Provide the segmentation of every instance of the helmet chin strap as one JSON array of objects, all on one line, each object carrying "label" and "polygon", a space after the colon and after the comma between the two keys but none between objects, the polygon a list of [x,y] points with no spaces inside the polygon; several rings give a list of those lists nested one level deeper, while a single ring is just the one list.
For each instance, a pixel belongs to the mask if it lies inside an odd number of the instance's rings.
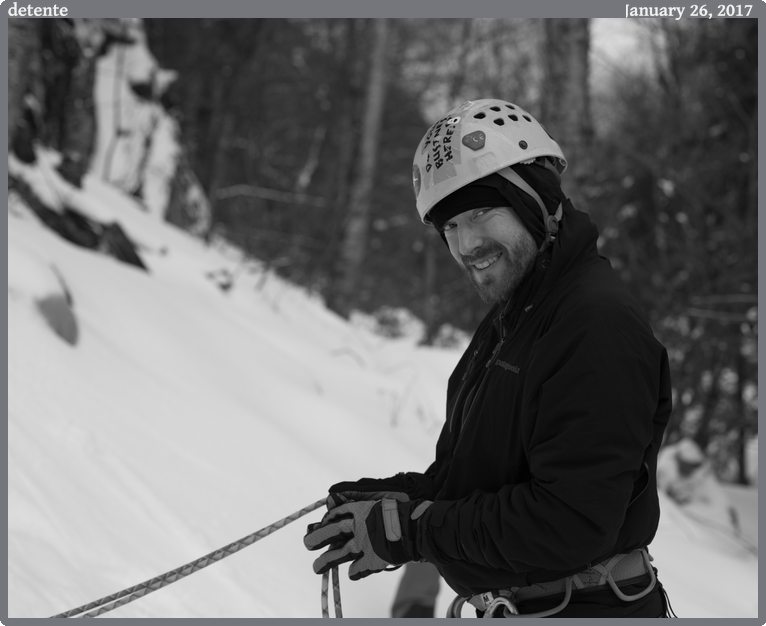
[{"label": "helmet chin strap", "polygon": [[546,233],[545,239],[538,252],[543,252],[555,239],[559,229],[559,222],[561,221],[563,213],[563,204],[560,203],[554,215],[549,214],[546,207],[538,193],[518,174],[511,167],[507,167],[496,172],[532,197],[537,203],[541,209],[543,221],[545,225]]}]

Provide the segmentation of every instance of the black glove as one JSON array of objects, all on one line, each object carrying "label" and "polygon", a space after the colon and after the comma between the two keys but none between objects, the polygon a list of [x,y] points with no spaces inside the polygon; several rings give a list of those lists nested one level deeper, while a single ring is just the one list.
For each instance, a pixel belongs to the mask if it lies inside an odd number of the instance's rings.
[{"label": "black glove", "polygon": [[315,573],[321,574],[342,563],[353,561],[349,568],[349,579],[357,580],[386,569],[391,565],[398,565],[421,558],[415,547],[416,522],[432,502],[428,501],[400,503],[393,499],[386,498],[380,501],[347,502],[331,509],[319,523],[309,525],[304,541],[306,548],[313,551],[329,545],[330,549],[314,561],[313,568]]},{"label": "black glove", "polygon": [[423,474],[413,473],[400,473],[392,477],[381,479],[365,478],[355,481],[338,483],[329,488],[329,495],[327,501],[328,511],[346,502],[357,501],[381,500],[385,498],[392,498],[403,503],[409,500],[426,499],[432,497],[430,492],[432,485],[432,480]]}]

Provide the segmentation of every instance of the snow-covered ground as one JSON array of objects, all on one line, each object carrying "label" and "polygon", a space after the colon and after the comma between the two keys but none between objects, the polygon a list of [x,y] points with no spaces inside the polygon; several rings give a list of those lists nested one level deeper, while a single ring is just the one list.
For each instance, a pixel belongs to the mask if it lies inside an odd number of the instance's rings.
[{"label": "snow-covered ground", "polygon": [[[236,250],[220,245],[210,247],[153,217],[123,194],[90,175],[82,192],[67,186],[53,173],[54,155],[46,153],[39,168],[26,168],[11,159],[10,171],[26,179],[40,194],[63,198],[85,214],[118,222],[139,245],[148,273],[97,252],[73,246],[45,228],[13,194],[9,200],[8,349],[9,617],[45,617],[72,608],[164,573],[263,528],[325,496],[327,486],[340,480],[426,468],[441,424],[446,380],[459,352],[417,347],[410,341],[384,339],[338,318],[305,292],[269,274],[255,261],[243,260]],[[302,547],[305,526],[322,515],[318,510],[234,555],[108,615],[118,617],[320,617],[320,579],[310,570],[314,556]],[[651,552],[678,615],[685,617],[757,617],[757,559],[730,536],[688,517],[681,508],[662,495],[663,516]],[[400,573],[382,573],[352,584],[343,567],[340,572],[344,614],[349,617],[386,617]],[[39,301],[67,292],[71,298],[79,338],[72,346],[55,334],[39,311]],[[732,498],[749,533],[756,529],[757,490],[736,488]],[[230,291],[220,289],[211,274],[227,269],[237,277]],[[443,585],[438,611],[442,616],[452,594]]]}]

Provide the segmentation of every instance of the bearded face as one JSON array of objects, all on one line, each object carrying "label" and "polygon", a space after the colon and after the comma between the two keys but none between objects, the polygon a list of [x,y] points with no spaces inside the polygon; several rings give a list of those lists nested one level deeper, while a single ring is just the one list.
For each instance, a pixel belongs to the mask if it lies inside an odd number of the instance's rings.
[{"label": "bearded face", "polygon": [[489,207],[469,210],[455,216],[446,223],[443,229],[450,251],[484,302],[491,303],[507,301],[532,269],[537,252],[536,242],[510,207]]}]

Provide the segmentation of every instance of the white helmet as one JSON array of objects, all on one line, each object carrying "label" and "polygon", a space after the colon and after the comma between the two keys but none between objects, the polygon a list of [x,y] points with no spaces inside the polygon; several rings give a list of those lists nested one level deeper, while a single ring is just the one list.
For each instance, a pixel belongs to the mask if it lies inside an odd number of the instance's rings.
[{"label": "white helmet", "polygon": [[559,145],[550,137],[544,127],[519,106],[503,100],[483,99],[465,103],[453,109],[430,127],[417,148],[413,164],[413,180],[417,209],[422,221],[427,224],[431,223],[428,213],[439,201],[465,185],[518,163],[529,162],[538,157],[548,157],[560,175],[565,171],[567,164]]}]

